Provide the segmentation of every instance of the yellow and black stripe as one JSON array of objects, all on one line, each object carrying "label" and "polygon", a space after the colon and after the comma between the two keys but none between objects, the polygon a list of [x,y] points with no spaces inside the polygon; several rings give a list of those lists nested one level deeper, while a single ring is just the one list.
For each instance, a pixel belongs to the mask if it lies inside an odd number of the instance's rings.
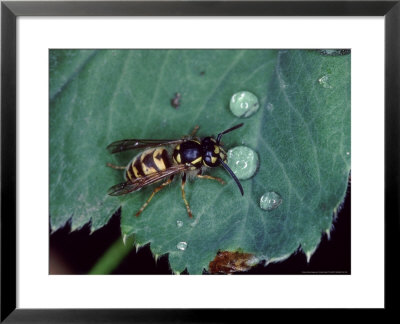
[{"label": "yellow and black stripe", "polygon": [[137,178],[141,178],[150,174],[156,173],[168,169],[171,165],[169,159],[167,150],[162,147],[161,148],[151,149],[145,151],[133,159],[132,161],[126,170],[126,179],[132,180]]}]

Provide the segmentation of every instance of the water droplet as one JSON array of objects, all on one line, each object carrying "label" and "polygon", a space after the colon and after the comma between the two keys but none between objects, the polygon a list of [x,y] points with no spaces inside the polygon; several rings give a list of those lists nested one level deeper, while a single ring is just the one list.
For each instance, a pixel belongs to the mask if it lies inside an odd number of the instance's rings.
[{"label": "water droplet", "polygon": [[332,88],[332,86],[328,83],[329,77],[328,75],[326,75],[322,76],[322,77],[318,79],[319,84],[323,86],[325,88]]},{"label": "water droplet", "polygon": [[280,87],[281,89],[285,89],[289,86],[283,81],[285,80],[280,79],[279,82]]},{"label": "water droplet", "polygon": [[240,104],[240,108],[243,110],[247,110],[249,106],[248,102],[243,102],[241,103]]},{"label": "water droplet", "polygon": [[274,105],[272,103],[268,103],[266,107],[266,109],[270,112],[272,112],[274,109]]},{"label": "water droplet", "polygon": [[250,178],[254,175],[257,170],[259,162],[258,154],[250,148],[246,146],[238,146],[229,150],[227,153],[228,164],[237,177],[237,178],[241,180],[245,180]]},{"label": "water droplet", "polygon": [[183,221],[178,220],[176,223],[178,228],[181,228],[183,225]]},{"label": "water droplet", "polygon": [[254,114],[259,108],[259,102],[257,96],[250,92],[246,91],[241,91],[236,93],[231,97],[230,104],[230,109],[232,113],[236,116],[245,118],[250,116]]},{"label": "water droplet", "polygon": [[282,199],[280,195],[275,192],[271,191],[270,192],[266,192],[260,199],[260,207],[264,210],[270,211],[276,208],[281,205],[282,201]]},{"label": "water droplet", "polygon": [[350,155],[350,152],[346,152],[346,155]]},{"label": "water droplet", "polygon": [[351,53],[351,50],[349,49],[324,49],[319,51],[321,55],[330,56],[338,56],[347,55]]},{"label": "water droplet", "polygon": [[182,251],[186,250],[188,244],[185,242],[180,242],[176,245],[177,249],[178,249]]}]

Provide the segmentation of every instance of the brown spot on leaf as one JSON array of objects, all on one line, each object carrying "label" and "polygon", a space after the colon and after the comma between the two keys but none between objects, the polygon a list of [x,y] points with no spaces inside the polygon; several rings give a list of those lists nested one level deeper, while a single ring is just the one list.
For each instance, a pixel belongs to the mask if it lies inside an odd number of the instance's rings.
[{"label": "brown spot on leaf", "polygon": [[234,252],[226,251],[219,251],[214,259],[210,262],[209,266],[209,270],[211,274],[219,273],[228,274],[243,271],[247,271],[256,264],[254,255],[249,253]]},{"label": "brown spot on leaf", "polygon": [[176,110],[180,105],[181,94],[179,93],[175,93],[174,98],[171,99],[171,106],[175,108]]}]

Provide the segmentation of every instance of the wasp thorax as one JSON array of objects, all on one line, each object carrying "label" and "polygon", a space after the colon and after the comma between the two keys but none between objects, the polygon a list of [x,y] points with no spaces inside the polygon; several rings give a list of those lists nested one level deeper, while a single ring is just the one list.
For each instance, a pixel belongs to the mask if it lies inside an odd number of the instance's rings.
[{"label": "wasp thorax", "polygon": [[226,153],[215,139],[211,137],[207,137],[202,140],[202,141],[201,145],[203,150],[203,164],[206,166],[211,167],[215,167],[220,165],[220,159],[225,162],[226,158]]},{"label": "wasp thorax", "polygon": [[191,164],[197,168],[201,167],[202,163],[202,148],[200,144],[197,140],[190,140],[180,144],[175,147],[173,154],[173,158],[175,163],[182,164]]}]

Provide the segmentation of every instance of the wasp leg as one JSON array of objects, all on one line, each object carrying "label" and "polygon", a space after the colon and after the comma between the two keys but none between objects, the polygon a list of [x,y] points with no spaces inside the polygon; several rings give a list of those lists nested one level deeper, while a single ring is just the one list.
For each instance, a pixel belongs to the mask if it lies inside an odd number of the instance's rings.
[{"label": "wasp leg", "polygon": [[181,138],[183,139],[187,139],[185,140],[193,138],[197,132],[199,128],[199,126],[195,126],[193,130],[190,135],[186,135]]},{"label": "wasp leg", "polygon": [[119,170],[123,170],[127,167],[125,166],[120,166],[114,165],[110,163],[107,163],[106,165],[111,168]]},{"label": "wasp leg", "polygon": [[190,136],[192,137],[195,136],[195,135],[197,132],[199,128],[199,127],[200,126],[196,125],[193,130]]},{"label": "wasp leg", "polygon": [[136,214],[135,216],[138,217],[143,211],[147,206],[154,196],[154,195],[165,187],[172,182],[173,178],[173,176],[171,176],[167,181],[163,183],[158,187],[154,189],[152,193],[148,199],[143,205],[140,209]]},{"label": "wasp leg", "polygon": [[184,188],[186,181],[186,175],[184,172],[182,179],[181,189],[182,191],[182,197],[184,201],[189,217],[191,218],[193,217],[188,201],[187,202]]},{"label": "wasp leg", "polygon": [[224,180],[220,178],[207,175],[205,175],[197,174],[197,177],[202,179],[206,179],[215,180],[219,182],[223,185],[225,184]]}]

